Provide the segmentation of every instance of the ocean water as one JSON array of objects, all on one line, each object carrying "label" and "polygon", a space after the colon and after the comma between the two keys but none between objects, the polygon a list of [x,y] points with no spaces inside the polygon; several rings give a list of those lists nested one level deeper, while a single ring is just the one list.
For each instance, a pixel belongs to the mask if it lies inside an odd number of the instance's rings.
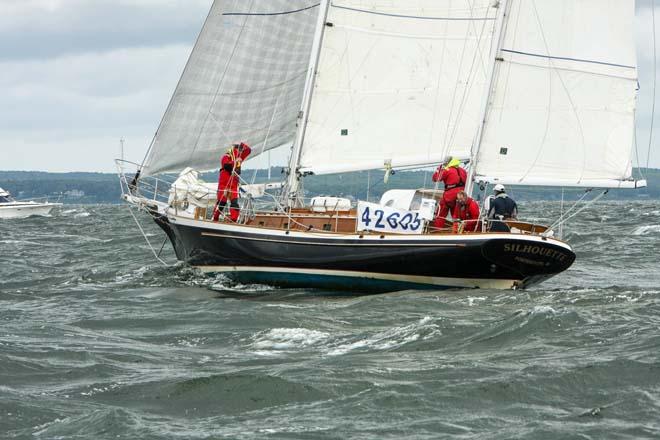
[{"label": "ocean water", "polygon": [[[376,295],[339,295],[335,292],[275,289],[262,285],[233,285],[221,276],[204,276],[174,260],[168,243],[161,254],[170,267],[158,263],[136,228],[126,206],[66,206],[49,218],[0,221],[0,438],[5,439],[346,439],[560,439],[660,439],[660,203],[655,201],[629,203],[606,201],[588,209],[566,226],[565,236],[579,255],[573,268],[541,285],[525,291],[458,290],[432,292],[408,291]],[[559,204],[535,202],[520,206],[528,218],[541,222],[557,216]],[[139,217],[157,252],[165,236],[143,216]]]}]

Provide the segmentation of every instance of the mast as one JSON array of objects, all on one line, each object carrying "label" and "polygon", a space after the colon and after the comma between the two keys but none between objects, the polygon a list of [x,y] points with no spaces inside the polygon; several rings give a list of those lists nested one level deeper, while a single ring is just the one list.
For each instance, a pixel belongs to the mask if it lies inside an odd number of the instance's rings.
[{"label": "mast", "polygon": [[313,42],[301,109],[299,113],[295,140],[294,141],[290,158],[287,180],[285,188],[283,192],[283,202],[286,206],[291,207],[295,204],[301,176],[298,169],[302,150],[302,144],[304,139],[314,86],[321,50],[321,46],[329,7],[331,0],[321,0],[319,7],[319,13]]},{"label": "mast", "polygon": [[466,193],[471,196],[473,189],[473,180],[476,167],[478,154],[480,149],[488,111],[490,99],[493,89],[498,56],[504,34],[503,30],[509,4],[509,0],[501,0],[496,3],[495,7],[501,8],[498,14],[495,35],[491,45],[491,58],[489,61],[489,71],[488,88],[484,98],[481,121],[472,150],[471,155],[470,167],[467,178],[466,189]]}]

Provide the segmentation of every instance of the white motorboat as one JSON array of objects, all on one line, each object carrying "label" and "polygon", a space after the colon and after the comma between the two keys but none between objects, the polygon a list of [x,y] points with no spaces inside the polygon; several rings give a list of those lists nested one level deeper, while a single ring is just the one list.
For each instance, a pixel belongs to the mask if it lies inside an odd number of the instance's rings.
[{"label": "white motorboat", "polygon": [[32,216],[45,216],[49,214],[53,208],[63,205],[60,203],[30,201],[17,201],[5,190],[0,187],[0,219],[17,218],[24,218]]}]

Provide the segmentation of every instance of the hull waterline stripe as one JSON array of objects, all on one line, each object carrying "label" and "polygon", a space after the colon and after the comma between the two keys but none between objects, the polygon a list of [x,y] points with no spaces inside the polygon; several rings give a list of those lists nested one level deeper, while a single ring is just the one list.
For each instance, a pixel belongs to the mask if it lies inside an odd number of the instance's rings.
[{"label": "hull waterline stripe", "polygon": [[350,271],[315,269],[306,269],[283,267],[241,266],[210,266],[195,266],[204,273],[225,272],[249,272],[272,273],[282,274],[283,273],[324,276],[346,277],[371,279],[383,281],[403,282],[441,286],[462,287],[473,287],[507,289],[512,287],[521,280],[503,279],[455,278],[389,274],[385,273]]},{"label": "hull waterline stripe", "polygon": [[318,242],[306,241],[282,240],[229,235],[215,233],[203,232],[200,235],[205,236],[243,240],[248,240],[270,242],[307,245],[326,246],[395,246],[399,247],[403,246],[420,247],[466,247],[466,245],[461,243],[450,244],[444,243],[391,243],[374,241],[370,242],[340,243]]}]

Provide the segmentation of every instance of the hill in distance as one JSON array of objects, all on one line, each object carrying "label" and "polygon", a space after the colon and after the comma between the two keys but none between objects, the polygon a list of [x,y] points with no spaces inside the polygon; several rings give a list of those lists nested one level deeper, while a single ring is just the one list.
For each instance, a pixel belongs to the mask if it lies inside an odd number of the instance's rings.
[{"label": "hill in distance", "polygon": [[[34,171],[0,171],[0,186],[13,194],[16,198],[25,199],[47,197],[52,200],[58,199],[65,203],[74,204],[121,203],[120,197],[121,193],[118,175],[113,173],[94,173],[84,172],[54,173]],[[379,199],[382,193],[390,189],[411,189],[424,187],[431,188],[435,185],[431,180],[432,171],[400,171],[391,176],[387,184],[384,183],[384,171],[375,171],[319,176],[309,176],[304,179],[304,188],[307,196],[324,195],[342,196],[357,199],[375,201]],[[660,169],[642,169],[634,171],[636,176],[643,175],[648,181],[648,188],[636,190],[611,190],[607,197],[611,199],[660,199]],[[562,196],[562,189],[554,188],[511,187],[508,192],[518,200],[560,200]],[[242,177],[247,181],[261,183],[267,180],[268,170],[244,170]],[[576,199],[583,194],[584,189],[565,189],[564,196],[566,200]],[[280,167],[271,168],[272,181],[280,181],[285,177]],[[217,172],[209,172],[200,176],[207,182],[217,182]]]}]

